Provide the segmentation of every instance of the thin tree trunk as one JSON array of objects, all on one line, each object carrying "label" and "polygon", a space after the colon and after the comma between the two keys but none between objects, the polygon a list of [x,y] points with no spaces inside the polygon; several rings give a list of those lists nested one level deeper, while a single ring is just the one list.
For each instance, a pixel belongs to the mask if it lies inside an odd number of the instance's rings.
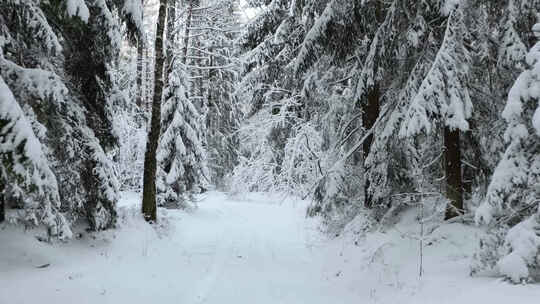
[{"label": "thin tree trunk", "polygon": [[460,139],[460,133],[459,129],[452,130],[448,127],[444,126],[444,165],[446,177],[446,195],[450,202],[446,209],[445,219],[450,219],[463,213],[463,194],[462,181],[461,162]]},{"label": "thin tree trunk", "polygon": [[[150,99],[151,93],[151,87],[152,83],[151,78],[151,65],[149,53],[149,47],[150,46],[146,45],[145,50],[145,57],[146,73],[145,82],[146,82],[144,102],[145,104],[145,116],[149,122],[150,118],[148,114],[149,112],[150,114],[151,107],[151,103]],[[148,122],[147,127],[150,126]]]},{"label": "thin tree trunk", "polygon": [[[364,129],[369,130],[373,127],[380,113],[380,93],[379,89],[376,84],[369,93],[367,97],[367,104],[363,110],[362,120]],[[373,133],[366,138],[363,144],[363,156],[364,168],[366,168],[366,160],[369,155],[373,140]],[[364,186],[364,206],[368,208],[372,208],[372,197],[369,193],[370,181],[366,178]]]},{"label": "thin tree trunk", "polygon": [[[143,85],[143,75],[144,65],[143,61],[144,55],[144,34],[142,30],[139,33],[137,40],[137,70],[136,81],[137,87],[136,91],[137,97],[136,95],[137,113],[137,120],[141,125],[144,121],[144,103],[145,99],[144,97],[145,91]],[[141,16],[144,21],[144,8]],[[140,0],[143,7],[144,7],[144,0]]]},{"label": "thin tree trunk", "polygon": [[190,30],[192,18],[193,0],[187,0],[188,4],[187,14],[186,19],[186,24],[184,36],[184,46],[182,62],[185,65],[187,62],[187,57],[189,44],[189,40]]},{"label": "thin tree trunk", "polygon": [[[203,84],[204,70],[199,70],[195,72],[197,77],[196,80],[196,91],[195,96],[197,96],[199,100],[197,106],[201,111],[204,107],[203,90]],[[196,45],[197,49],[195,53],[196,58],[196,66],[200,67],[204,66],[201,59],[202,55],[201,51],[201,38],[200,33],[196,33],[195,41],[194,45]],[[200,8],[200,0],[191,0],[195,3],[192,5],[196,8]],[[203,27],[203,25],[199,17],[198,19],[197,17],[195,27]],[[201,113],[202,115],[202,110]]]},{"label": "thin tree trunk", "polygon": [[[199,98],[198,108],[202,109],[204,108],[204,102],[203,93],[204,95],[203,84],[204,70],[199,70],[198,73],[198,78],[196,79],[197,83],[197,89],[198,91],[196,96],[200,97]],[[199,58],[203,55],[200,51],[201,47],[201,44],[200,39],[197,39],[196,46],[197,44],[197,55],[195,56],[199,57],[197,60],[197,66],[202,67],[203,65],[202,60]]]},{"label": "thin tree trunk", "polygon": [[165,80],[164,82],[167,87],[168,85],[169,74],[173,71],[172,70],[173,53],[176,35],[175,34],[176,7],[176,0],[168,0],[167,21],[166,44],[166,65]]},{"label": "thin tree trunk", "polygon": [[143,59],[144,45],[142,35],[138,38],[137,45],[137,80],[136,78],[137,86],[137,96],[136,101],[138,108],[138,110],[142,112],[144,108],[144,99],[143,76]]},{"label": "thin tree trunk", "polygon": [[161,105],[163,86],[163,66],[164,62],[163,47],[163,38],[166,16],[167,0],[160,0],[155,46],[154,88],[152,107],[152,111],[150,131],[148,137],[144,166],[142,213],[147,221],[152,222],[156,222],[157,218],[156,213],[156,174],[157,164],[156,155],[161,125]]},{"label": "thin tree trunk", "polygon": [[5,202],[4,189],[4,185],[2,181],[0,181],[0,222],[3,222],[5,219]]}]

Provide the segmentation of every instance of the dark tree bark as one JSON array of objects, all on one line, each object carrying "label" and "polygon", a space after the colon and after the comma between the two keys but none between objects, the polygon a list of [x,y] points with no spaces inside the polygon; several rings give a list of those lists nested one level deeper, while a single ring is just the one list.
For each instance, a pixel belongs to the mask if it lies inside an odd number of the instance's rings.
[{"label": "dark tree bark", "polygon": [[5,201],[4,190],[4,186],[3,181],[0,180],[0,223],[4,221],[5,219]]},{"label": "dark tree bark", "polygon": [[[370,130],[374,125],[380,113],[380,93],[379,89],[376,84],[369,93],[367,97],[367,103],[364,108],[362,118],[363,126],[364,130]],[[368,208],[372,208],[372,197],[369,192],[370,181],[366,178],[364,186],[364,206]],[[363,144],[363,153],[364,169],[365,167],[365,163],[370,151],[373,141],[373,133],[366,138]]]},{"label": "dark tree bark", "polygon": [[189,38],[191,25],[192,17],[193,4],[193,0],[187,0],[188,4],[186,20],[186,24],[184,36],[184,46],[182,62],[185,65],[187,62],[187,58],[189,43]]},{"label": "dark tree bark", "polygon": [[463,213],[463,191],[462,182],[461,161],[460,138],[460,133],[459,129],[452,130],[448,127],[444,126],[444,166],[446,178],[446,195],[450,202],[446,209],[445,219],[450,219]]},{"label": "dark tree bark", "polygon": [[163,66],[164,62],[163,47],[163,37],[166,18],[167,0],[160,0],[155,46],[154,91],[152,105],[152,114],[145,156],[144,168],[142,212],[145,219],[150,222],[154,222],[157,220],[156,211],[156,172],[157,164],[156,155],[161,125],[161,104],[163,88]]},{"label": "dark tree bark", "polygon": [[153,84],[151,81],[151,61],[150,63],[151,58],[149,54],[149,47],[150,46],[146,45],[145,50],[145,63],[146,67],[145,84],[146,82],[144,99],[145,107],[145,117],[151,110],[151,103],[150,98],[152,90],[151,85]]},{"label": "dark tree bark", "polygon": [[[144,99],[143,76],[143,71],[144,61],[143,63],[144,41],[143,33],[144,32],[140,31],[137,38],[137,76],[136,74],[137,91],[136,104],[137,102],[138,111],[140,112],[139,117],[142,122],[144,117],[142,114],[144,109],[144,103],[145,97]],[[141,0],[141,4],[144,5],[144,0]],[[144,13],[142,17],[144,20]]]},{"label": "dark tree bark", "polygon": [[137,46],[137,77],[136,81],[137,85],[137,96],[136,101],[138,108],[139,111],[142,111],[144,108],[144,100],[143,75],[143,58],[144,46],[143,39],[142,35],[138,37]]},{"label": "dark tree bark", "polygon": [[176,0],[168,0],[167,19],[166,45],[166,63],[165,82],[164,80],[165,85],[168,85],[168,81],[169,75],[172,71],[173,53],[176,35],[175,33],[176,29],[175,25],[176,15]]},{"label": "dark tree bark", "polygon": [[[198,96],[198,102],[197,106],[200,110],[204,106],[203,91],[203,84],[204,70],[196,70],[191,74],[196,77],[195,81],[194,90],[195,88],[194,96]],[[203,54],[201,52],[201,42],[200,31],[194,34],[194,42],[192,42],[197,48],[194,54],[197,59],[195,59],[196,66],[201,67],[203,66],[203,62],[201,58]],[[198,12],[197,14],[202,14],[200,7],[200,0],[192,0],[193,6]],[[204,26],[201,21],[200,17],[195,20],[196,24],[194,26],[195,28]],[[192,19],[192,24],[194,23]]]}]

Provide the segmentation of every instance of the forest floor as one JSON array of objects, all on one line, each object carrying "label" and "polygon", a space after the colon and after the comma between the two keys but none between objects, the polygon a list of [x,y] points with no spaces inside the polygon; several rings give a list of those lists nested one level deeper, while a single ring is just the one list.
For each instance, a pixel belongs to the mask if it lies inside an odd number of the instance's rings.
[{"label": "forest floor", "polygon": [[431,232],[425,242],[422,279],[418,276],[419,259],[417,234],[419,229],[414,211],[406,212],[394,228],[360,237],[354,231],[354,224],[341,237],[329,239],[319,232],[317,220],[304,218],[306,202],[259,194],[248,195],[242,199],[232,199],[221,193],[211,192],[201,197],[197,209],[191,212],[160,210],[160,225],[153,228],[140,219],[137,194],[125,193],[120,205],[119,229],[98,233],[81,233],[77,239],[64,243],[57,242],[50,244],[36,241],[35,235],[41,232],[4,225],[0,227],[0,304],[39,303],[93,303],[226,304],[286,304],[394,303],[398,304],[447,303],[534,304],[540,300],[540,285],[513,285],[496,278],[469,276],[470,255],[474,252],[480,229],[459,224],[442,225]]}]

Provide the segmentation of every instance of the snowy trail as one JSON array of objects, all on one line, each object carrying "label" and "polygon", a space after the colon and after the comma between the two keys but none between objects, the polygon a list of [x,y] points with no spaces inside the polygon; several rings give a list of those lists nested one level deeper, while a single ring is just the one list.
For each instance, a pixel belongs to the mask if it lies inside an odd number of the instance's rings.
[{"label": "snowy trail", "polygon": [[[250,201],[230,199],[219,193],[210,193],[200,202],[198,210],[188,214],[178,211],[168,211],[161,216],[164,228],[155,229],[143,222],[138,213],[138,198],[132,194],[121,201],[121,229],[88,235],[64,244],[46,244],[35,241],[36,230],[25,232],[15,227],[0,227],[0,304],[65,303],[94,303],[225,304],[374,304],[507,303],[534,304],[540,296],[540,285],[514,286],[493,278],[472,278],[468,276],[469,258],[477,241],[475,228],[456,224],[442,226],[430,235],[431,245],[425,248],[425,275],[420,281],[417,274],[418,249],[416,240],[406,237],[417,230],[413,213],[406,213],[394,229],[384,233],[372,233],[355,246],[351,235],[328,241],[314,230],[315,222],[305,220],[305,202],[282,201],[279,197],[250,195]],[[36,267],[51,264],[43,269]]]},{"label": "snowy trail", "polygon": [[324,279],[319,262],[320,258],[307,246],[303,216],[304,209],[299,206],[282,205],[277,202],[236,202],[218,198],[207,200],[200,205],[200,210],[188,221],[194,221],[187,226],[202,229],[194,233],[185,228],[182,233],[186,248],[190,248],[196,252],[203,252],[205,248],[216,248],[207,258],[197,257],[201,261],[195,264],[207,265],[200,280],[194,283],[192,297],[187,303],[332,303],[343,291],[339,286],[331,284]]},{"label": "snowy trail", "polygon": [[[213,193],[200,203],[198,209],[191,214],[174,211],[168,211],[167,220],[171,223],[168,234],[159,240],[151,228],[136,220],[129,220],[120,231],[103,233],[102,238],[77,240],[69,243],[52,246],[36,242],[27,232],[22,243],[10,241],[0,233],[0,241],[8,244],[6,254],[19,265],[9,265],[9,259],[0,256],[0,303],[30,303],[37,297],[49,303],[71,303],[75,299],[80,303],[220,303],[335,303],[336,298],[343,297],[346,292],[337,282],[332,283],[324,278],[321,261],[322,256],[308,246],[304,216],[304,206],[289,202],[281,205],[279,199],[271,200],[264,198],[255,201],[241,202],[230,200],[221,194]],[[49,267],[39,269],[34,266],[49,263]],[[132,204],[136,199],[124,201],[124,205]]]}]

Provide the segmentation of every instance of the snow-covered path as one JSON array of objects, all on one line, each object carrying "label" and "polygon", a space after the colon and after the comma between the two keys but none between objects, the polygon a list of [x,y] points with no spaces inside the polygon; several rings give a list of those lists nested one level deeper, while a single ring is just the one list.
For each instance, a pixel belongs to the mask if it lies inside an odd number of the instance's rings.
[{"label": "snow-covered path", "polygon": [[[21,239],[21,232],[0,233],[0,240],[4,253],[0,257],[0,303],[31,303],[39,299],[41,303],[181,303],[189,304],[202,303],[261,303],[336,303],[336,298],[346,298],[347,291],[337,282],[327,280],[322,269],[321,256],[308,236],[304,218],[305,206],[290,202],[282,203],[279,198],[273,199],[263,198],[241,202],[228,199],[225,195],[213,193],[199,204],[199,208],[191,214],[175,211],[168,211],[164,221],[168,227],[161,229],[161,236],[128,212],[120,231],[99,234],[96,239],[89,237],[53,246],[36,242],[27,232]],[[124,205],[133,204],[138,199],[133,198],[122,201]],[[44,268],[36,268],[45,264],[51,265]]]},{"label": "snow-covered path", "polygon": [[350,233],[334,240],[325,240],[314,228],[316,223],[305,219],[305,202],[297,202],[264,195],[250,195],[248,200],[233,200],[221,193],[209,193],[200,203],[198,209],[191,213],[161,210],[161,227],[153,228],[146,224],[139,215],[138,198],[132,193],[121,201],[120,229],[94,234],[83,234],[81,238],[65,243],[48,244],[37,242],[34,237],[38,230],[26,231],[8,226],[0,227],[0,304],[66,303],[163,304],[335,304],[382,303],[386,304],[501,303],[534,304],[540,297],[540,285],[515,286],[494,278],[472,278],[468,276],[469,259],[477,240],[477,228],[455,224],[441,226],[429,235],[424,253],[425,274],[421,281],[418,277],[418,242],[413,238],[417,230],[414,210],[403,215],[401,221],[389,231],[372,233],[355,243],[356,234]]},{"label": "snow-covered path", "polygon": [[271,202],[236,202],[217,198],[205,201],[197,212],[187,220],[193,223],[186,225],[194,229],[184,229],[178,232],[179,237],[184,243],[189,262],[183,267],[202,267],[199,271],[192,269],[189,273],[197,272],[197,277],[187,289],[189,295],[185,303],[331,303],[341,296],[343,291],[337,284],[333,284],[324,278],[321,270],[320,257],[310,244],[303,218],[304,209],[289,203],[281,204],[277,201]]}]

